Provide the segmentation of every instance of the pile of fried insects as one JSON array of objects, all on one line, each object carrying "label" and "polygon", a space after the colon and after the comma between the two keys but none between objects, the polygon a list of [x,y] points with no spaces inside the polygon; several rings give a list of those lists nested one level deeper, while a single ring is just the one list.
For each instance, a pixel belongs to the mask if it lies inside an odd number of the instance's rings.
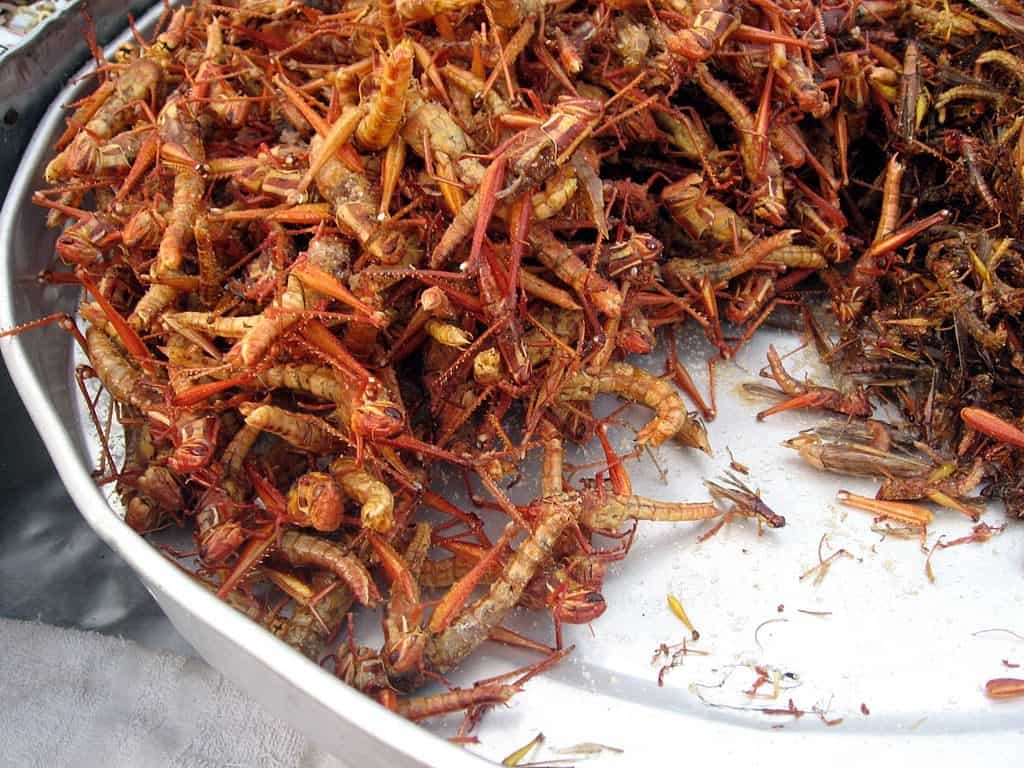
[{"label": "pile of fried insects", "polygon": [[[1013,52],[1024,38],[1024,8],[1011,1],[852,0],[365,0],[307,3],[268,0],[168,8],[154,34],[97,63],[91,94],[74,104],[35,202],[48,207],[59,261],[42,279],[84,290],[78,318],[56,317],[89,357],[78,380],[98,379],[114,403],[127,445],[120,467],[104,445],[104,480],[116,483],[130,527],[144,534],[173,524],[193,529],[203,584],[316,662],[329,657],[337,676],[412,720],[465,709],[474,716],[517,693],[524,679],[565,654],[502,627],[515,606],[550,612],[556,626],[598,619],[606,563],[626,555],[636,521],[692,522],[722,515],[715,498],[775,526],[782,524],[742,483],[708,484],[714,499],[688,503],[634,496],[624,461],[670,440],[711,452],[703,421],[681,398],[685,390],[706,421],[715,415],[674,353],[676,325],[705,334],[716,361],[729,360],[767,318],[804,330],[834,374],[834,388],[796,379],[771,347],[762,392],[777,399],[759,418],[790,408],[820,408],[840,415],[788,443],[818,469],[884,479],[877,498],[840,497],[884,517],[924,527],[934,502],[977,519],[988,496],[1024,516],[1024,433],[1016,425],[1024,403],[1024,256],[1017,240],[1024,186],[1024,61]],[[438,694],[414,695],[426,682],[441,679],[488,640],[533,648],[543,661],[515,674]],[[599,393],[650,409],[631,456],[616,456],[592,406]],[[590,480],[566,482],[562,450],[593,439],[606,446],[607,462]],[[355,606],[383,605],[383,647],[360,647],[345,624]],[[528,457],[541,457],[541,491],[532,504],[516,506],[505,492]],[[478,511],[458,508],[431,488],[453,474],[480,488]],[[666,343],[667,375],[651,374],[631,361]],[[883,402],[903,415],[897,424],[870,419]]]}]

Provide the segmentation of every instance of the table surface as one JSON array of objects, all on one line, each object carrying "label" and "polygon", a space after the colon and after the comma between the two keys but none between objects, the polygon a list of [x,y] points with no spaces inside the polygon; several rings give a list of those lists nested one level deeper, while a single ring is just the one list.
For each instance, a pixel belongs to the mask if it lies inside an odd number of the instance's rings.
[{"label": "table surface", "polygon": [[95,535],[73,505],[4,367],[0,365],[0,458],[0,584],[0,616],[39,621],[60,626],[92,630],[133,640],[147,647],[194,656],[194,651],[178,634],[130,568]]},{"label": "table surface", "polygon": [[[77,511],[62,484],[1,362],[0,367],[0,484],[0,584],[0,616],[42,621],[50,624],[89,629],[134,640],[146,646],[194,655],[126,564],[96,537]],[[88,57],[79,2],[62,2],[36,36],[24,38],[23,45],[8,51],[0,75],[0,144],[0,200],[4,197],[17,163],[41,115],[67,79]],[[99,41],[103,44],[124,28],[129,12],[137,13],[152,4],[152,0],[90,0],[89,7]]]}]

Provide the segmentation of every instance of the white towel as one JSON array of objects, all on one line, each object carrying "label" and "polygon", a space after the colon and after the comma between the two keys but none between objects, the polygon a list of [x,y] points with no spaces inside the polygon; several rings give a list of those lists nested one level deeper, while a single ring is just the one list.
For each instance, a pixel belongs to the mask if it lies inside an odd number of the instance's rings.
[{"label": "white towel", "polygon": [[63,766],[116,768],[122,766],[172,766],[183,768],[211,768],[215,766],[279,766],[283,768],[344,768],[341,761],[318,750],[301,735],[268,714],[201,660],[144,648],[132,642],[96,633],[0,618],[0,764],[16,766]]}]

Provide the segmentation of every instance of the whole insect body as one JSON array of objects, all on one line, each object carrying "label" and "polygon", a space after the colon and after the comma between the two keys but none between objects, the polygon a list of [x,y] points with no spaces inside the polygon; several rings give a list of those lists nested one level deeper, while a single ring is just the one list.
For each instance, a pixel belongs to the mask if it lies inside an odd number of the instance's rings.
[{"label": "whole insect body", "polygon": [[149,59],[139,58],[130,64],[117,78],[111,88],[106,89],[102,102],[68,147],[48,165],[45,174],[47,181],[52,183],[75,174],[86,174],[97,166],[106,140],[110,140],[126,128],[132,119],[134,105],[156,92],[162,81],[163,73],[159,65]]},{"label": "whole insect body", "polygon": [[612,363],[598,377],[582,372],[567,381],[560,392],[560,397],[567,400],[593,400],[598,393],[610,393],[641,403],[655,411],[656,416],[637,435],[638,444],[650,443],[655,448],[671,438],[678,438],[682,443],[710,452],[704,428],[697,420],[690,417],[678,392],[668,383],[642,370],[624,363]]},{"label": "whole insect body", "polygon": [[[492,209],[498,198],[507,203],[526,189],[536,187],[552,178],[596,127],[602,113],[600,102],[579,98],[563,98],[555,107],[550,117],[540,125],[520,132],[506,143],[497,153],[481,183],[481,187],[462,207],[431,255],[431,266],[440,266],[473,231],[485,227],[490,215],[481,213]],[[502,180],[506,181],[505,186],[498,188]]]}]

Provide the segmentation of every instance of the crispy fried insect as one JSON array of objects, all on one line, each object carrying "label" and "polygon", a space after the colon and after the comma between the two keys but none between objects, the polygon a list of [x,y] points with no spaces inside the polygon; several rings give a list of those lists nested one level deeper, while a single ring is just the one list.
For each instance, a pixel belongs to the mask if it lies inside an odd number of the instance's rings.
[{"label": "crispy fried insect", "polygon": [[[472,234],[474,243],[470,259],[475,258],[499,193],[503,199],[511,201],[524,190],[546,182],[565,164],[593,131],[601,115],[601,105],[592,99],[563,97],[556,105],[549,118],[540,125],[528,128],[510,139],[485,173],[478,190],[462,207],[431,254],[430,263],[434,269],[444,264],[459,246]],[[508,178],[504,188],[497,187]]]},{"label": "crispy fried insect", "polygon": [[240,339],[244,337],[260,324],[261,316],[219,316],[204,312],[184,312],[169,312],[162,316],[162,321],[175,328],[183,328],[224,338],[235,338]]},{"label": "crispy fried insect", "polygon": [[143,374],[124,355],[107,333],[94,325],[86,330],[87,349],[89,358],[96,375],[116,401],[133,405],[141,410],[147,410],[159,404],[158,394],[148,386]]},{"label": "crispy fried insect", "polygon": [[755,187],[752,193],[754,214],[777,226],[784,225],[787,206],[781,168],[773,149],[758,138],[754,117],[745,104],[727,85],[713,76],[706,64],[697,64],[695,71],[696,81],[702,89],[730,118],[737,133],[740,148],[739,152],[745,175]]},{"label": "crispy fried insect", "polygon": [[141,412],[126,405],[126,417],[124,421],[125,457],[118,479],[118,490],[125,507],[125,522],[138,533],[143,534],[159,529],[170,516],[181,512],[184,506],[184,497],[178,480],[167,467],[153,463],[156,454],[149,425],[142,418]]},{"label": "crispy fried insect", "polygon": [[700,449],[710,455],[711,451],[703,425],[695,418],[690,417],[678,392],[667,382],[643,370],[625,363],[611,363],[598,375],[579,373],[566,381],[558,395],[565,400],[592,400],[600,393],[610,393],[643,404],[655,411],[656,417],[637,433],[637,443],[642,445],[648,443],[655,448],[674,436],[686,445]]},{"label": "crispy fried insect", "polygon": [[825,266],[824,257],[815,249],[792,245],[793,238],[798,234],[798,230],[783,230],[768,238],[751,240],[736,257],[713,262],[697,259],[671,259],[664,265],[663,272],[667,282],[675,287],[691,281],[706,279],[713,285],[719,285],[746,273],[764,262],[799,268],[820,268]]},{"label": "crispy fried insect", "polygon": [[395,134],[399,129],[405,112],[406,94],[408,90],[413,68],[413,52],[411,43],[407,40],[403,40],[385,57],[381,73],[379,90],[373,97],[368,109],[355,131],[355,139],[366,150],[381,150],[388,146]]},{"label": "crispy fried insect", "polygon": [[330,464],[330,474],[336,481],[344,496],[353,499],[361,505],[361,517],[364,527],[380,533],[388,533],[394,525],[394,497],[387,485],[375,477],[364,468],[360,467],[351,459],[339,458]]},{"label": "crispy fried insect", "polygon": [[196,519],[196,540],[200,557],[205,563],[214,564],[221,563],[245,543],[245,535],[239,517],[247,486],[243,471],[243,462],[260,436],[261,430],[245,423],[237,431],[224,449],[220,457],[222,472],[218,485],[210,488],[204,493],[197,506]]},{"label": "crispy fried insect", "polygon": [[397,0],[398,13],[405,19],[412,22],[424,21],[438,15],[460,10],[476,4],[479,0]]},{"label": "crispy fried insect", "polygon": [[698,11],[690,26],[668,35],[665,42],[670,52],[691,61],[701,62],[706,60],[718,51],[740,24],[740,17],[732,13],[732,3],[728,0],[716,0]]},{"label": "crispy fried insect", "polygon": [[708,519],[719,516],[723,513],[711,503],[690,503],[661,501],[633,495],[615,494],[602,486],[585,490],[582,499],[582,509],[579,519],[581,523],[594,530],[610,532],[617,531],[627,520],[663,522],[688,522]]},{"label": "crispy fried insect", "polygon": [[398,702],[397,711],[411,720],[416,721],[460,711],[469,708],[505,703],[522,689],[511,685],[489,684],[463,689],[457,689],[444,693],[405,699]]},{"label": "crispy fried insect", "polygon": [[531,230],[530,239],[536,250],[538,259],[564,282],[572,287],[584,301],[588,302],[605,314],[615,318],[621,313],[622,301],[621,293],[614,285],[588,268],[586,264],[550,232],[539,227]]},{"label": "crispy fried insect", "polygon": [[280,633],[281,639],[313,661],[318,663],[323,655],[329,639],[337,632],[351,608],[354,601],[353,592],[333,574],[319,571],[313,575],[312,585],[322,596],[314,602],[296,606]]},{"label": "crispy fried insect", "polygon": [[48,164],[44,174],[47,182],[54,183],[80,173],[86,173],[97,164],[96,156],[103,150],[103,143],[123,131],[131,121],[135,104],[146,101],[161,86],[163,71],[158,64],[148,58],[137,58],[116,79],[113,84],[102,89],[94,96],[89,108],[96,110],[63,152]]},{"label": "crispy fried insect", "polygon": [[469,140],[465,133],[445,107],[438,103],[426,100],[414,87],[408,94],[407,117],[400,133],[413,152],[425,158],[428,151],[437,165],[436,170],[440,177],[452,182],[473,186],[480,185],[484,172],[484,167],[477,158],[470,156]]},{"label": "crispy fried insect", "polygon": [[696,240],[708,237],[715,242],[722,244],[737,242],[741,244],[752,240],[754,236],[746,223],[730,208],[716,198],[708,194],[705,188],[704,179],[700,174],[691,174],[683,179],[664,188],[661,193],[661,197],[674,221]]},{"label": "crispy fried insect", "polygon": [[802,408],[822,408],[853,416],[870,416],[873,411],[867,392],[859,388],[847,393],[825,386],[799,382],[787,373],[774,346],[770,344],[768,354],[771,377],[778,384],[781,394],[788,395],[788,399],[757,414],[758,421],[771,415],[787,410]]},{"label": "crispy fried insect", "polygon": [[[345,233],[354,237],[373,257],[376,262],[385,265],[395,265],[408,255],[406,238],[396,231],[385,231],[380,228],[378,218],[379,200],[365,175],[353,171],[335,156],[329,156],[316,174],[316,186],[320,193],[330,204],[339,228]],[[315,136],[311,145],[316,152],[322,145],[321,139]]]},{"label": "crispy fried insect", "polygon": [[[254,326],[245,333],[233,351],[243,365],[250,367],[261,360],[275,341],[287,330],[300,320],[302,312],[314,309],[323,295],[311,289],[297,275],[293,274],[288,277],[284,291],[262,314]],[[307,257],[310,263],[331,275],[348,263],[348,246],[338,238],[326,236],[314,240],[310,245]]]},{"label": "crispy fried insect", "polygon": [[[150,271],[153,278],[158,279],[174,275],[182,270],[186,256],[186,250],[193,241],[195,226],[205,194],[205,184],[201,171],[206,159],[206,154],[198,118],[190,104],[183,97],[169,101],[156,120],[161,143],[161,161],[174,171],[174,189],[171,208],[156,257]],[[175,300],[178,292],[169,285],[157,283],[150,287],[137,304],[129,320],[136,328],[149,328],[156,316]]]},{"label": "crispy fried insect", "polygon": [[275,406],[247,403],[239,406],[239,411],[245,418],[246,424],[261,430],[275,435],[301,450],[316,454],[331,453],[340,443],[335,431],[322,420],[313,416],[288,411]]},{"label": "crispy fried insect", "polygon": [[207,465],[212,460],[216,446],[220,422],[217,417],[205,415],[184,420],[177,425],[173,436],[174,450],[167,460],[168,466],[178,474],[183,475],[198,471]]},{"label": "crispy fried insect", "polygon": [[509,560],[500,577],[492,583],[487,594],[471,604],[445,628],[426,642],[426,657],[432,667],[443,674],[451,669],[476,649],[503,620],[506,615],[519,601],[527,585],[538,569],[552,554],[555,544],[574,519],[574,508],[578,503],[578,497],[572,494],[561,494],[540,500],[537,524]]},{"label": "crispy fried insect", "polygon": [[877,478],[893,477],[900,478],[913,478],[931,470],[931,465],[923,460],[846,440],[826,442],[817,434],[802,434],[783,442],[784,446],[797,451],[810,464],[819,470],[848,475]]},{"label": "crispy fried insect", "polygon": [[723,484],[705,480],[705,484],[714,498],[729,500],[733,505],[729,513],[731,515],[737,514],[749,517],[755,517],[771,528],[783,528],[786,524],[786,518],[776,513],[762,501],[759,492],[754,492],[743,483],[732,471],[726,473],[722,480]]},{"label": "crispy fried insect", "polygon": [[377,588],[365,566],[359,559],[339,545],[329,541],[306,534],[289,530],[281,534],[280,541],[275,550],[276,555],[293,567],[312,567],[329,571],[338,577],[351,591],[357,601],[364,605],[372,604],[380,598]]},{"label": "crispy fried insect", "polygon": [[319,531],[328,532],[335,530],[340,526],[345,498],[343,491],[336,480],[331,475],[320,472],[309,472],[298,478],[289,491],[287,497],[287,510],[290,522],[297,525],[312,527]]}]

